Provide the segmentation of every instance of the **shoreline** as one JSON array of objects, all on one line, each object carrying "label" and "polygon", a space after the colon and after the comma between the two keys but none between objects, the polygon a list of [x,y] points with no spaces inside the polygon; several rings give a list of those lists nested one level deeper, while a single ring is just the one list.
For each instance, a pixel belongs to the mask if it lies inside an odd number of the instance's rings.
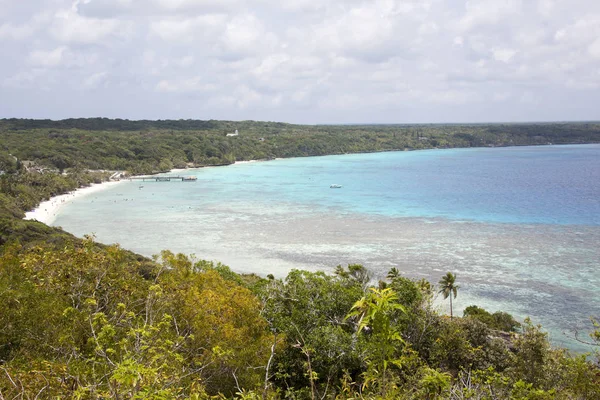
[{"label": "shoreline", "polygon": [[108,181],[97,184],[93,184],[90,186],[78,188],[70,192],[52,197],[49,199],[40,203],[37,207],[32,210],[25,213],[24,220],[35,220],[50,226],[55,220],[57,215],[62,207],[66,205],[75,199],[84,197],[97,192],[102,191],[122,183],[124,180],[118,181]]},{"label": "shoreline", "polygon": [[285,157],[266,158],[258,159],[236,161],[229,164],[222,164],[198,166],[192,166],[184,168],[174,168],[166,172],[158,172],[150,174],[134,175],[137,176],[151,176],[175,173],[180,173],[192,170],[199,170],[208,168],[225,167],[236,165],[274,161],[303,158],[338,156],[351,155],[384,153],[393,152],[411,152],[432,151],[480,149],[496,149],[507,148],[530,147],[551,147],[589,145],[600,145],[600,142],[587,142],[585,143],[565,143],[553,144],[555,143],[539,144],[511,145],[501,146],[483,146],[461,147],[439,147],[419,148],[417,149],[411,148],[378,150],[370,151],[363,151],[344,153],[337,153],[314,155],[304,155]]},{"label": "shoreline", "polygon": [[[48,200],[42,202],[32,210],[25,213],[24,220],[36,220],[50,226],[54,221],[61,208],[76,198],[84,197],[86,196],[108,188],[127,180],[127,177],[117,181],[108,181],[86,187],[79,188],[67,193],[52,197]],[[215,167],[225,167],[235,165],[290,159],[313,157],[336,156],[358,154],[366,154],[392,152],[444,150],[465,149],[478,149],[501,148],[554,146],[589,145],[600,144],[598,143],[569,143],[567,144],[555,144],[499,146],[487,147],[430,148],[418,149],[402,149],[382,150],[369,152],[344,153],[308,156],[282,157],[278,157],[273,159],[261,159],[237,161],[231,164],[196,167],[180,168],[175,168],[167,172],[148,175],[161,175]]]},{"label": "shoreline", "polygon": [[[23,220],[29,220],[41,222],[49,226],[54,222],[60,211],[64,206],[76,199],[84,197],[107,189],[130,180],[127,178],[123,178],[117,181],[107,181],[100,183],[94,183],[86,187],[81,187],[67,193],[55,196],[38,204],[33,210],[26,212]],[[192,170],[198,170],[208,167],[191,167],[189,168],[175,168],[167,172],[157,173],[156,175],[179,173]],[[239,164],[260,162],[269,160],[250,160],[246,161],[237,161],[233,164],[223,165],[224,166]]]}]

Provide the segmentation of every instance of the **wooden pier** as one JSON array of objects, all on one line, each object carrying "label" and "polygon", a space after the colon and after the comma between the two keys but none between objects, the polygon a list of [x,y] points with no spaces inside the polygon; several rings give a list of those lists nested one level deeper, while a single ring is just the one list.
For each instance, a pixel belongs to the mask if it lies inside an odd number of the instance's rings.
[{"label": "wooden pier", "polygon": [[172,180],[185,182],[186,181],[196,181],[198,177],[192,176],[134,176],[127,179],[132,180],[150,181],[161,182],[168,182]]}]

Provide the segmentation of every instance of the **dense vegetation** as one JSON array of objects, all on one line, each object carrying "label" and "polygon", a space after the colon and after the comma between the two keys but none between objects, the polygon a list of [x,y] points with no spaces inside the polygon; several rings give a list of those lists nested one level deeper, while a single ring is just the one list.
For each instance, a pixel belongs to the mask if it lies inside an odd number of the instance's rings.
[{"label": "dense vegetation", "polygon": [[[155,171],[165,171],[176,167],[231,164],[237,160],[259,159],[412,149],[524,145],[579,143],[600,143],[600,123],[505,124],[477,125],[404,125],[310,126],[268,122],[195,121],[191,120],[169,121],[139,121],[98,119],[74,119],[61,121],[39,120],[0,120],[0,171],[11,154],[23,161],[34,161],[41,165],[61,170],[74,167],[89,169],[127,170],[133,173],[149,173]],[[234,130],[239,130],[239,136],[228,137]]]},{"label": "dense vegetation", "polygon": [[0,394],[5,398],[71,398],[208,399],[212,396],[245,398],[337,399],[596,399],[600,398],[600,370],[583,356],[570,357],[565,351],[550,348],[545,333],[528,321],[521,327],[508,316],[512,333],[498,332],[481,309],[462,318],[451,319],[438,315],[431,303],[436,289],[426,281],[412,281],[391,270],[388,280],[375,287],[369,286],[369,276],[362,266],[339,267],[334,276],[294,270],[283,280],[238,276],[226,267],[165,252],[151,265],[129,260],[126,253],[117,247],[99,248],[89,239],[62,247],[38,246],[25,249],[17,245],[6,246],[0,260],[0,358]]},{"label": "dense vegetation", "polygon": [[[548,143],[599,142],[600,124],[307,127],[273,123],[201,121],[137,121],[87,119],[59,121],[0,120],[0,321],[0,399],[68,398],[85,399],[207,399],[211,398],[292,399],[600,399],[600,371],[595,356],[571,355],[565,350],[551,348],[546,333],[526,319],[522,325],[505,312],[492,313],[473,305],[449,318],[438,313],[432,302],[438,292],[450,302],[461,291],[456,276],[448,272],[437,285],[404,277],[393,268],[385,281],[373,283],[362,265],[339,266],[333,275],[294,270],[284,279],[237,275],[225,266],[164,252],[153,261],[116,247],[78,239],[62,230],[22,219],[24,212],[48,197],[105,179],[110,174],[87,169],[127,169],[135,173],[167,169],[174,165],[226,163],[241,159],[411,148]],[[600,329],[589,340],[600,344]],[[240,137],[224,136],[238,128]]]}]

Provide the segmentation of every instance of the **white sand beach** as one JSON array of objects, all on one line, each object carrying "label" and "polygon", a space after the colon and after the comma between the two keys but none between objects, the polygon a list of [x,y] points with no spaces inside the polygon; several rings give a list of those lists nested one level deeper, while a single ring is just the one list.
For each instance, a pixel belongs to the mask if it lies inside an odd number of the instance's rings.
[{"label": "white sand beach", "polygon": [[46,201],[40,203],[38,207],[31,211],[27,212],[24,219],[29,220],[35,220],[50,225],[54,222],[59,211],[62,207],[77,198],[81,198],[119,184],[125,181],[111,181],[92,185],[88,187],[81,188],[65,194],[53,197]]},{"label": "white sand beach", "polygon": [[[24,219],[27,220],[35,220],[50,225],[54,222],[58,213],[62,207],[75,199],[87,196],[98,192],[123,182],[124,180],[119,181],[114,181],[104,182],[100,184],[93,184],[88,187],[80,188],[74,191],[53,197],[48,200],[41,203],[34,210],[27,212]],[[179,174],[205,168],[211,168],[209,167],[202,167],[200,168],[187,168],[173,169],[168,172],[170,174]],[[266,160],[250,160],[246,161],[238,161],[234,164],[240,164],[258,162]]]},{"label": "white sand beach", "polygon": [[267,161],[265,160],[246,160],[244,161],[235,161],[234,165],[235,164],[243,164],[254,163],[263,161]]},{"label": "white sand beach", "polygon": [[176,168],[172,169],[167,173],[172,174],[177,174],[191,170],[195,169],[193,168]]}]

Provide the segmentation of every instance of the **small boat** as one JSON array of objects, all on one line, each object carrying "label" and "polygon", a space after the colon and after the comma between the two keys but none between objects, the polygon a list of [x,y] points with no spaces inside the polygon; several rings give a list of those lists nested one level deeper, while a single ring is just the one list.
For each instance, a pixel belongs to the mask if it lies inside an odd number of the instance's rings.
[{"label": "small boat", "polygon": [[139,189],[141,189],[145,186],[141,185],[140,184]]},{"label": "small boat", "polygon": [[332,184],[331,183],[330,188],[342,188],[342,185],[336,184]]},{"label": "small boat", "polygon": [[188,176],[183,178],[182,177],[182,181],[196,181],[197,179],[197,177],[195,176]]}]

